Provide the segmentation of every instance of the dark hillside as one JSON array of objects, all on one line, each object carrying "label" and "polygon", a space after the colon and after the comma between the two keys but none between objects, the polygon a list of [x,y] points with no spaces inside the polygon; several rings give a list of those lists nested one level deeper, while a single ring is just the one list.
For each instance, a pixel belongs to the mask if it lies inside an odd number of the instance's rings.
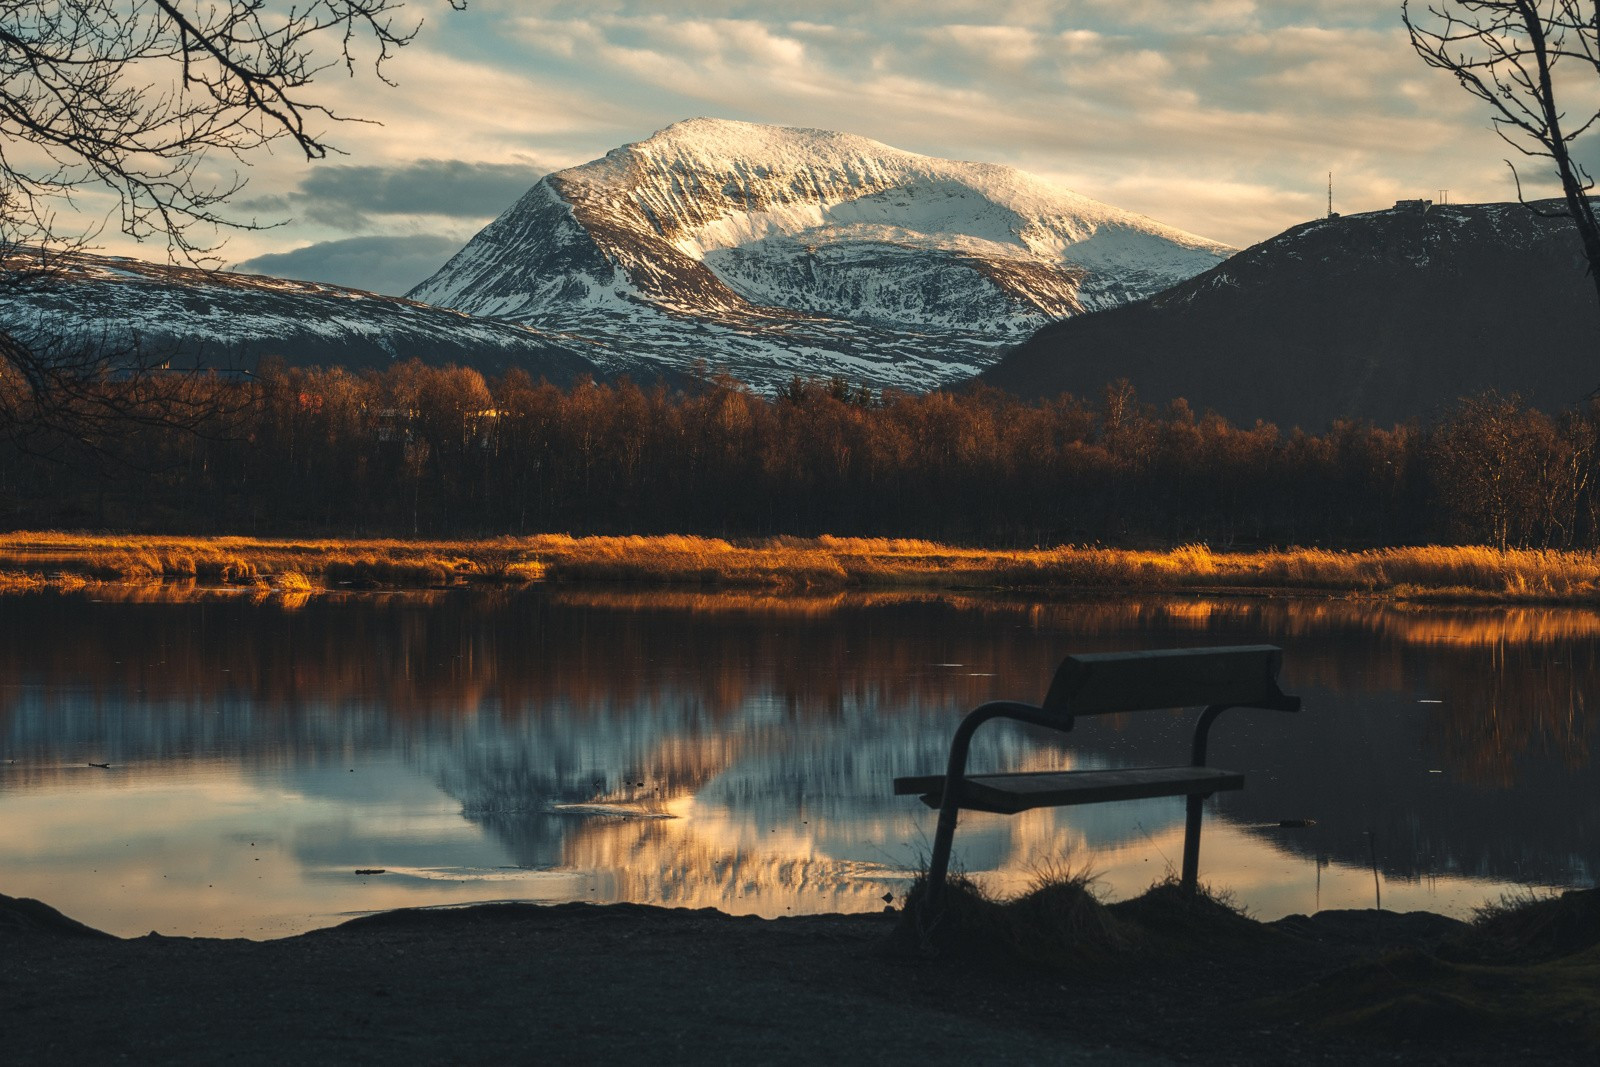
[{"label": "dark hillside", "polygon": [[1569,221],[1542,219],[1516,203],[1391,210],[1307,223],[1239,253],[1219,266],[1145,301],[1049,325],[982,375],[980,380],[1027,398],[1070,392],[1096,399],[1109,381],[1127,377],[1147,403],[1185,397],[1196,411],[1211,409],[1245,426],[1259,419],[1315,431],[1339,417],[1367,418],[1382,424],[1436,415],[1458,398],[1490,389],[1517,393],[1536,407],[1554,411],[1579,401],[1600,383],[1600,315],[1577,237]]}]

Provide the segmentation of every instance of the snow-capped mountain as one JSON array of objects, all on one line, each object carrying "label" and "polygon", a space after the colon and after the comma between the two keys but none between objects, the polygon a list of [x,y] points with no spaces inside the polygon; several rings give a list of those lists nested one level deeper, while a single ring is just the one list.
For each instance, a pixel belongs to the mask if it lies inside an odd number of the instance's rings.
[{"label": "snow-capped mountain", "polygon": [[1461,397],[1493,389],[1553,411],[1577,403],[1600,383],[1595,341],[1600,335],[1600,312],[1577,231],[1570,219],[1542,217],[1518,203],[1429,206],[1416,200],[1392,209],[1307,222],[1239,253],[1225,263],[1143,302],[1079,317],[1048,327],[983,374],[983,381],[1028,397],[1053,396],[1064,391],[1097,400],[1108,382],[1127,378],[1142,400],[1160,405],[1180,396],[1198,413],[1214,410],[1245,426],[1259,419],[1319,431],[1337,417],[1366,418],[1383,425],[1438,414]]},{"label": "snow-capped mountain", "polygon": [[292,365],[342,365],[350,368],[381,367],[413,357],[435,364],[455,363],[491,373],[517,366],[560,385],[586,374],[601,377],[598,367],[582,354],[582,345],[518,325],[486,321],[417,302],[330,285],[158,264],[129,258],[75,254],[58,257],[46,271],[33,272],[21,255],[0,266],[12,273],[0,291],[0,324],[27,342],[47,347],[92,344],[113,352],[136,350],[139,359],[223,370],[250,370],[265,356],[279,356]]},{"label": "snow-capped mountain", "polygon": [[968,377],[1049,321],[1146,297],[1218,264],[1232,249],[1071,192],[1009,167],[923,157],[850,134],[694,118],[590,163],[548,175],[408,296],[436,305],[584,337],[609,369],[711,366],[760,387],[777,386],[797,373],[920,390]]}]

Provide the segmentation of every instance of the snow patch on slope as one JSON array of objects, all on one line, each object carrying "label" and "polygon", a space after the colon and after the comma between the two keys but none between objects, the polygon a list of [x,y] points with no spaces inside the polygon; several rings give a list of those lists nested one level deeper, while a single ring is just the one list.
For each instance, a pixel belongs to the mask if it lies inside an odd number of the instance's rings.
[{"label": "snow patch on slope", "polygon": [[683,357],[730,365],[756,385],[778,385],[795,371],[821,377],[867,365],[870,384],[924,389],[958,379],[1051,320],[1149,295],[1216,265],[1231,249],[1060,188],[1011,167],[922,157],[851,134],[694,118],[584,165],[547,176],[410,296],[425,301],[551,329],[582,331],[629,358],[678,365]]},{"label": "snow patch on slope", "polygon": [[0,311],[10,332],[43,348],[91,343],[117,355],[181,367],[198,366],[219,370],[250,370],[265,356],[281,356],[290,363],[376,367],[413,356],[438,363],[453,362],[495,372],[515,366],[562,383],[600,369],[588,355],[594,346],[519,324],[477,319],[452,310],[333,285],[152,263],[128,258],[75,254],[59,257],[50,270],[33,271],[20,255],[0,266],[18,270],[18,282],[0,293]]}]

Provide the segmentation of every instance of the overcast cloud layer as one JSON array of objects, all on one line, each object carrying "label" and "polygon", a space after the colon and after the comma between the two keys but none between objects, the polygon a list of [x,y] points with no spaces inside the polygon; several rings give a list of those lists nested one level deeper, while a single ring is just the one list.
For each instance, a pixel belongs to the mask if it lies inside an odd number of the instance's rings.
[{"label": "overcast cloud layer", "polygon": [[[396,264],[461,243],[549,169],[580,164],[683,118],[706,116],[846,130],[925,154],[1012,164],[1104,201],[1227,243],[1245,246],[1326,211],[1327,173],[1333,171],[1337,210],[1378,210],[1403,197],[1435,197],[1442,188],[1456,201],[1512,199],[1515,191],[1485,109],[1411,52],[1395,0],[1194,0],[1181,4],[1150,0],[811,0],[804,6],[763,0],[585,0],[473,0],[467,13],[450,13],[442,3],[413,6],[428,23],[390,71],[399,87],[331,76],[326,90],[340,111],[380,120],[384,126],[345,126],[334,139],[349,155],[315,167],[282,155],[258,160],[241,214],[290,224],[233,238],[228,258],[260,269],[331,281],[318,258],[372,288],[395,292]],[[351,243],[352,238],[415,238],[412,256],[401,242]]]}]

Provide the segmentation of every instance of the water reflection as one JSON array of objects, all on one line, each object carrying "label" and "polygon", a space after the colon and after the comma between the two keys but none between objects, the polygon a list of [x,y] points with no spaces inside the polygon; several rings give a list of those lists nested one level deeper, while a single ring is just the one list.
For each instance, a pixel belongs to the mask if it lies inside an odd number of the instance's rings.
[{"label": "water reflection", "polygon": [[[788,597],[559,591],[355,595],[288,604],[233,594],[148,592],[109,603],[100,591],[5,598],[0,611],[0,893],[37,896],[117,932],[278,933],[320,924],[343,912],[405,904],[498,898],[634,900],[764,913],[877,908],[926,850],[932,814],[888,791],[892,777],[941,767],[948,730],[966,707],[995,695],[1037,700],[1063,651],[1269,641],[1286,647],[1285,688],[1306,698],[1305,713],[1230,712],[1214,733],[1214,761],[1247,772],[1250,787],[1218,798],[1203,852],[1203,876],[1237,890],[1259,915],[1372,901],[1374,862],[1385,877],[1384,902],[1463,912],[1506,885],[1592,882],[1600,804],[1591,750],[1600,615],[1581,609],[1418,608],[1363,601],[1201,598],[1049,603],[919,595]],[[1099,869],[1114,893],[1139,892],[1179,855],[1181,802],[1165,800],[968,819],[957,848],[964,867],[1011,888],[1063,857]],[[1017,769],[1180,760],[1189,726],[1184,716],[1139,715],[1084,723],[1066,740],[995,728],[974,765]],[[1283,819],[1316,820],[1312,829],[1279,829]]]}]

